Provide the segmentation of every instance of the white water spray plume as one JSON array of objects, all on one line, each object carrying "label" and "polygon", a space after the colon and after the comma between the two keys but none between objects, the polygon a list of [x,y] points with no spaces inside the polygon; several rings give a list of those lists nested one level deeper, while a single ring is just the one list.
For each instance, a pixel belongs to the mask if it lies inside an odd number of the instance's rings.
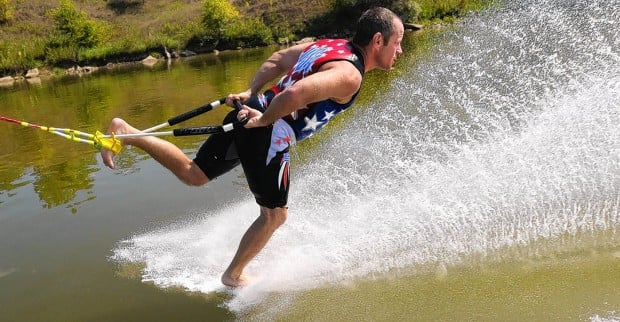
[{"label": "white water spray plume", "polygon": [[[243,310],[261,301],[267,294],[299,291],[400,270],[411,272],[426,265],[457,265],[475,257],[485,261],[497,261],[517,254],[500,250],[529,246],[540,240],[607,231],[618,242],[620,215],[620,87],[620,0],[584,1],[522,1],[468,17],[454,31],[444,31],[431,49],[432,59],[398,66],[402,71],[386,94],[366,105],[356,108],[349,124],[318,149],[318,156],[297,169],[292,180],[289,219],[246,270],[257,278],[252,285],[235,291],[227,305],[234,310]],[[162,287],[176,286],[205,293],[223,290],[219,278],[233,255],[241,237],[259,211],[252,200],[246,200],[218,212],[200,216],[195,221],[141,234],[119,243],[113,254],[114,261],[144,263],[143,279]],[[577,240],[569,247],[580,247]]]}]

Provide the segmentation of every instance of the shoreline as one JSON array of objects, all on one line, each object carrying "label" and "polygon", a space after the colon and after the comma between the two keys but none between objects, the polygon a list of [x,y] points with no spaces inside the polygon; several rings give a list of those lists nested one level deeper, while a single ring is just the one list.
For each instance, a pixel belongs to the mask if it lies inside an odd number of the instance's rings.
[{"label": "shoreline", "polygon": [[[150,68],[162,62],[166,62],[170,64],[174,61],[180,60],[201,55],[219,55],[220,51],[213,51],[213,52],[166,58],[167,57],[156,58],[149,54],[141,60],[118,62],[114,63],[110,62],[101,66],[92,65],[86,66],[82,66],[76,65],[72,67],[63,69],[58,67],[51,68],[48,66],[30,69],[23,75],[8,76],[0,77],[0,89],[7,88],[11,88],[16,85],[24,82],[35,85],[47,80],[68,77],[80,77],[105,72],[111,72],[125,68],[138,67],[145,67]],[[54,73],[54,69],[60,71]],[[251,48],[241,48],[240,50]]]},{"label": "shoreline", "polygon": [[[141,60],[136,60],[117,62],[109,62],[101,66],[83,66],[75,65],[69,68],[64,68],[49,66],[44,66],[40,68],[33,68],[27,71],[22,75],[8,75],[0,78],[0,89],[12,88],[17,84],[25,82],[32,85],[39,85],[44,81],[57,78],[68,77],[80,77],[95,74],[101,72],[110,71],[134,65],[148,67],[152,67],[161,62],[166,62],[169,64],[174,61],[200,55],[218,55],[226,52],[251,49],[255,47],[241,47],[228,49],[220,51],[214,49],[209,52],[201,52],[197,53],[189,50],[184,50],[170,54],[165,46],[163,49],[164,54],[159,58],[153,57],[151,54],[145,53],[146,57]],[[288,46],[292,44],[298,44],[310,42],[323,37],[305,37],[300,40],[278,44],[273,44],[276,46]],[[404,23],[406,31],[415,32],[422,30],[425,26],[412,23]],[[337,35],[333,37],[346,37],[343,35]],[[54,72],[55,69],[62,72]],[[437,28],[437,26],[432,27]]]}]

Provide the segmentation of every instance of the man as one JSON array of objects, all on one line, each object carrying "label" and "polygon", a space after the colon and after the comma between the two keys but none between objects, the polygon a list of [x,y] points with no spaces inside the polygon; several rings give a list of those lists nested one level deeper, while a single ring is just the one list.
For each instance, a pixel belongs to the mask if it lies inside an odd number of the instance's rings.
[{"label": "man", "polygon": [[[289,161],[288,149],[293,142],[305,139],[320,129],[333,117],[351,106],[360,90],[364,73],[374,69],[390,70],[402,51],[401,46],[404,30],[402,20],[387,8],[374,8],[367,11],[360,17],[356,34],[351,42],[341,39],[323,39],[310,44],[301,44],[276,52],[262,64],[252,81],[249,89],[241,93],[228,95],[227,104],[233,106],[233,100],[238,100],[244,104],[242,109],[230,113],[225,119],[225,124],[243,118],[248,120],[244,127],[227,133],[210,136],[200,149],[194,160],[189,159],[180,149],[168,142],[155,137],[126,138],[122,140],[123,144],[136,146],[149,154],[186,184],[197,186],[203,185],[241,163],[250,188],[260,208],[260,215],[243,236],[236,254],[221,278],[223,284],[234,287],[246,285],[249,280],[243,271],[247,264],[262,250],[277,228],[284,223],[288,215]],[[114,118],[107,133],[134,133],[139,131],[120,119]],[[103,150],[102,155],[105,165],[114,169],[113,152]],[[258,93],[270,82],[285,73],[278,83],[262,94]]]}]

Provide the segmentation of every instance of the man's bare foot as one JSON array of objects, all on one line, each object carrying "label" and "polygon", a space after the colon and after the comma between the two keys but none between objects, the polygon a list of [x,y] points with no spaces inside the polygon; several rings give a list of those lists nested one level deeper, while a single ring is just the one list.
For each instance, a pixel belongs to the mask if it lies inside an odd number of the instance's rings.
[{"label": "man's bare foot", "polygon": [[[123,120],[119,118],[114,118],[111,122],[108,129],[107,134],[113,133],[118,134],[139,133],[140,131],[131,126]],[[102,149],[101,154],[104,164],[111,169],[114,169],[115,166],[113,161],[114,153],[107,149]],[[130,144],[125,140],[121,140],[121,144]]]},{"label": "man's bare foot", "polygon": [[241,274],[238,278],[234,278],[225,273],[222,275],[221,282],[225,285],[231,287],[241,287],[246,286],[251,282],[251,278],[244,274]]}]

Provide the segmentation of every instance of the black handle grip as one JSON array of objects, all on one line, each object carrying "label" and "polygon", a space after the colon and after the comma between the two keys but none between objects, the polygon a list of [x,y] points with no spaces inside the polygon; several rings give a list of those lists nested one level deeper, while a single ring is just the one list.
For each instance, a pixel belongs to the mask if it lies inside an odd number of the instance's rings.
[{"label": "black handle grip", "polygon": [[243,104],[238,100],[233,100],[233,102],[236,108],[239,110],[243,108]]},{"label": "black handle grip", "polygon": [[196,127],[184,128],[174,129],[173,131],[173,135],[176,136],[181,136],[202,135],[220,133],[224,132],[223,126],[205,126],[201,127]]},{"label": "black handle grip", "polygon": [[[244,126],[248,122],[247,118],[239,121],[233,122],[219,126],[208,126],[196,127],[173,129],[173,136],[182,136],[201,135],[221,133],[230,131],[236,128]],[[196,112],[202,108],[206,108],[212,104],[208,104],[197,109],[186,113],[175,118],[194,113],[199,114],[203,112]],[[237,100],[232,100],[237,109],[242,109],[243,106],[241,102]],[[220,104],[224,103],[226,99],[221,99]],[[168,123],[171,125],[174,123]]]},{"label": "black handle grip", "polygon": [[244,120],[229,123],[219,126],[208,126],[185,128],[173,129],[173,136],[180,136],[201,135],[221,133],[228,132],[238,128],[243,127],[247,123],[247,119],[242,119]]},{"label": "black handle grip", "polygon": [[168,120],[168,124],[171,126],[192,118],[209,111],[215,107],[212,105],[218,106],[225,103],[225,98],[218,99],[218,101],[203,105],[195,109],[171,118]]}]

